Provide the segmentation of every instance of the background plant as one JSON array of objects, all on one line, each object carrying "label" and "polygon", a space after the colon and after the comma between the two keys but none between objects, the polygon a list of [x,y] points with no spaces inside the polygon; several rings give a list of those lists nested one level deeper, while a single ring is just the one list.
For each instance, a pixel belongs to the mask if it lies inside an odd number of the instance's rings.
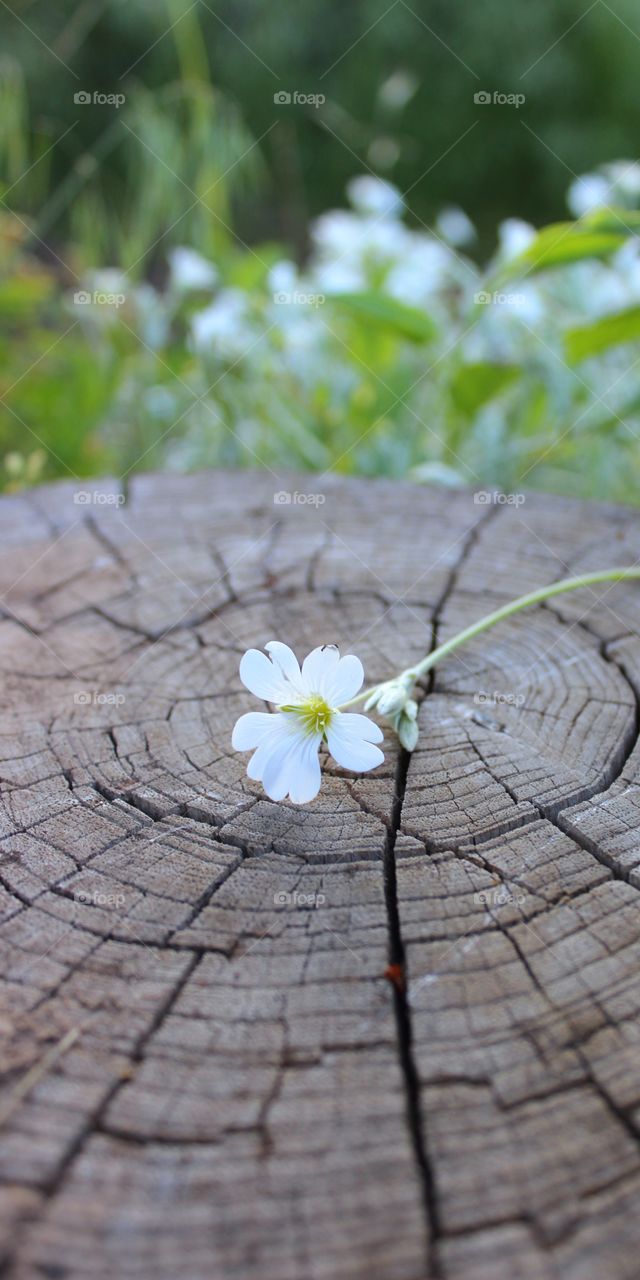
[{"label": "background plant", "polygon": [[[502,0],[458,23],[455,10],[433,4],[424,13],[399,0],[388,22],[385,7],[365,0],[348,11],[301,0],[296,25],[254,0],[239,14],[181,1],[73,6],[65,0],[55,11],[31,5],[27,22],[13,22],[0,70],[0,437],[1,483],[14,488],[43,478],[150,467],[256,466],[334,469],[512,490],[525,485],[634,501],[640,401],[634,344],[640,331],[636,208],[640,193],[639,166],[608,159],[631,145],[636,128],[626,11],[577,15],[569,2],[526,11],[521,50],[506,59],[511,33]],[[526,90],[527,114],[473,104],[477,86]],[[572,183],[568,202],[576,222],[535,231],[532,219],[561,216],[567,173],[591,158],[608,161]],[[123,92],[119,109],[73,103],[78,86]],[[312,92],[323,88],[323,110],[276,103],[277,90]],[[349,28],[366,35],[352,57]]]},{"label": "background plant", "polygon": [[[411,192],[410,202],[415,218],[430,223],[445,203],[456,202],[473,215],[487,257],[497,223],[508,213],[540,224],[562,215],[567,172],[581,173],[618,155],[635,155],[640,113],[636,90],[638,17],[635,0],[586,6],[575,0],[544,0],[519,8],[516,32],[510,0],[488,0],[480,7],[434,0],[390,4],[387,0],[297,0],[294,21],[288,21],[281,6],[253,0],[193,4],[193,0],[131,0],[116,5],[105,0],[57,0],[56,5],[9,0],[4,13],[3,48],[25,69],[34,131],[49,144],[73,124],[74,128],[51,158],[51,189],[56,191],[77,158],[96,153],[113,208],[125,197],[122,149],[101,150],[106,121],[100,112],[75,110],[70,66],[79,77],[76,88],[124,89],[128,96],[140,84],[153,95],[179,80],[214,84],[257,139],[277,122],[260,147],[269,179],[258,202],[246,195],[235,204],[239,231],[249,241],[275,236],[297,245],[305,243],[307,220],[336,205],[359,162]],[[472,96],[477,89],[525,91],[527,112],[476,110]],[[328,112],[301,109],[285,112],[273,102],[274,90],[324,91]],[[434,162],[475,122],[473,146],[455,146],[442,164]],[[68,204],[51,227],[56,238],[67,237]]]}]

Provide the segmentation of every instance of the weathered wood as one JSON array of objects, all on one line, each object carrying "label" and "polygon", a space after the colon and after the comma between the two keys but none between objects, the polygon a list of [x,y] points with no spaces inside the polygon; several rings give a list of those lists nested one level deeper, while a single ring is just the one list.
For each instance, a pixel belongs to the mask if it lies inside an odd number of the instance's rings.
[{"label": "weathered wood", "polygon": [[[137,478],[123,507],[113,483],[88,484],[92,502],[80,506],[66,483],[0,501],[0,654],[4,710],[0,752],[3,1082],[1,1094],[4,1272],[12,1280],[174,1280],[559,1280],[636,1280],[640,1242],[636,1203],[640,1180],[640,845],[636,833],[639,802],[640,590],[630,585],[585,590],[505,623],[438,667],[420,708],[421,741],[409,763],[388,734],[385,765],[358,779],[329,764],[319,799],[304,810],[267,801],[229,746],[232,724],[253,703],[236,676],[241,652],[277,636],[303,653],[324,640],[360,654],[371,682],[420,657],[432,644],[509,598],[561,576],[640,558],[640,523],[634,512],[531,495],[522,506],[476,505],[470,493],[436,493],[387,483],[222,474]],[[282,490],[322,493],[324,504],[273,503]]]}]

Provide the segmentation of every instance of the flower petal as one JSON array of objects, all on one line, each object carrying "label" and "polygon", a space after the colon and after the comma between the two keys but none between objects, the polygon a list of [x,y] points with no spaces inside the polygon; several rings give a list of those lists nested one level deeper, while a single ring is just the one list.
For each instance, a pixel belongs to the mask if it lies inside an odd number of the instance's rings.
[{"label": "flower petal", "polygon": [[370,718],[361,714],[350,712],[344,712],[334,717],[334,724],[339,725],[348,736],[375,743],[382,742],[384,735],[382,729]]},{"label": "flower petal", "polygon": [[287,694],[287,685],[280,667],[275,665],[266,655],[258,650],[250,649],[244,654],[240,664],[239,675],[246,688],[256,696],[261,699],[275,703],[286,702]]},{"label": "flower petal", "polygon": [[284,643],[277,641],[269,641],[264,648],[269,652],[275,665],[280,668],[286,678],[294,687],[298,693],[302,693],[302,683],[300,667],[293,651]]},{"label": "flower petal", "polygon": [[331,754],[338,764],[345,768],[358,772],[365,772],[382,763],[384,759],[384,753],[373,743],[372,739],[381,740],[383,736],[378,727],[365,716],[353,714],[344,714],[334,717],[326,733],[328,746]]},{"label": "flower petal", "polygon": [[321,780],[321,772],[318,748],[320,742],[315,735],[305,739],[304,749],[296,756],[295,767],[295,774],[289,788],[289,795],[292,802],[296,804],[304,804],[314,799],[320,790]]},{"label": "flower petal", "polygon": [[325,645],[316,648],[304,659],[302,670],[302,679],[306,694],[315,694],[325,697],[325,686],[328,679],[338,664],[340,655],[336,645]]},{"label": "flower petal", "polygon": [[267,794],[273,801],[280,801],[290,792],[291,788],[296,789],[296,780],[300,770],[306,772],[307,753],[312,746],[317,753],[322,734],[307,735],[302,732],[290,732],[287,740],[277,744],[263,770],[262,783]]},{"label": "flower petal", "polygon": [[286,745],[291,737],[291,727],[285,715],[279,713],[269,716],[273,726],[264,736],[250,760],[247,767],[247,776],[253,780],[262,781],[264,770],[274,752],[279,749],[281,745]]},{"label": "flower petal", "polygon": [[261,781],[267,795],[273,800],[278,802],[284,799],[288,792],[292,774],[291,769],[291,757],[295,755],[295,749],[288,739],[277,744],[264,764]]},{"label": "flower petal", "polygon": [[332,669],[325,681],[325,695],[330,705],[336,707],[348,701],[358,693],[362,686],[364,679],[364,670],[360,659],[353,655],[345,655]]},{"label": "flower petal", "polygon": [[263,739],[272,729],[274,717],[270,712],[250,712],[241,716],[235,724],[232,735],[232,745],[235,750],[242,751],[253,749],[258,746]]}]

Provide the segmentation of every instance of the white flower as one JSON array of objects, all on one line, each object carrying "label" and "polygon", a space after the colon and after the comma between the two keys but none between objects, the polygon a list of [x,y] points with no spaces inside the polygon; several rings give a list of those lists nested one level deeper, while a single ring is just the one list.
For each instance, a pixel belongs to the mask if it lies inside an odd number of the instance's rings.
[{"label": "white flower", "polygon": [[287,259],[282,259],[273,264],[269,272],[267,279],[269,291],[273,294],[284,292],[293,292],[299,286],[299,274],[295,263]]},{"label": "white flower", "polygon": [[623,203],[620,198],[622,196],[631,203],[632,207],[636,206],[638,197],[640,193],[640,165],[635,161],[619,160],[603,166],[603,171],[613,187],[613,193],[609,198],[609,202],[619,206]]},{"label": "white flower", "polygon": [[249,294],[238,288],[229,288],[220,291],[216,299],[209,306],[193,315],[191,319],[191,332],[194,349],[199,353],[211,352],[220,359],[231,361],[242,358],[250,347],[255,335],[249,319]]},{"label": "white flower", "polygon": [[257,697],[274,705],[276,713],[252,712],[241,715],[234,728],[231,742],[235,750],[254,750],[246,771],[250,778],[261,782],[268,796],[276,802],[288,795],[293,803],[305,804],[317,795],[321,782],[319,746],[324,739],[333,758],[342,767],[363,773],[381,764],[385,756],[375,744],[384,738],[378,726],[366,716],[341,711],[340,707],[356,696],[364,681],[364,672],[360,660],[352,654],[342,658],[335,644],[317,647],[305,658],[301,670],[293,651],[281,642],[271,641],[265,647],[270,657],[255,649],[245,652],[240,665],[240,677],[245,686]]},{"label": "white flower", "polygon": [[188,247],[178,246],[169,251],[168,256],[170,267],[170,282],[172,287],[180,292],[188,292],[192,290],[207,290],[215,286],[218,280],[218,273],[215,267],[198,252]]},{"label": "white flower", "polygon": [[567,197],[567,202],[574,217],[579,218],[597,208],[605,207],[611,199],[611,185],[602,174],[595,173],[579,176],[570,186]]},{"label": "white flower", "polygon": [[459,206],[447,206],[440,211],[436,221],[436,228],[441,237],[454,247],[463,247],[472,243],[476,238],[476,229],[464,211]]},{"label": "white flower", "polygon": [[379,217],[397,217],[401,215],[403,208],[403,199],[398,188],[386,180],[378,178],[374,175],[362,174],[351,179],[347,185],[347,193],[350,201],[358,213]]},{"label": "white flower", "polygon": [[526,251],[535,239],[536,233],[535,228],[524,220],[516,218],[510,218],[504,220],[499,226],[498,232],[499,236],[499,244],[500,262],[510,261]]}]

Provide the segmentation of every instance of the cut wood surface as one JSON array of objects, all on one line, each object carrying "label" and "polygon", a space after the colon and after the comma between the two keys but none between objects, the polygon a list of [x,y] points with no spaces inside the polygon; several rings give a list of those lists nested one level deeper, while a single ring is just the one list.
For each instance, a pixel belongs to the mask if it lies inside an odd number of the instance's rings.
[{"label": "cut wood surface", "polygon": [[11,1280],[608,1280],[637,1280],[640,1268],[640,907],[639,586],[610,584],[564,596],[503,623],[442,663],[420,695],[420,744],[410,759],[387,731],[383,766],[358,778],[327,761],[320,797],[306,808],[269,802],[229,743],[234,720],[256,704],[237,678],[241,653],[277,637],[303,654],[325,641],[361,656],[369,682],[384,678],[500,603],[560,577],[640,560],[640,521],[633,511],[532,494],[519,506],[384,482],[222,473],[136,478],[122,504],[117,483],[60,484],[0,500],[1,841],[3,1090],[0,1098],[3,1274]]}]

